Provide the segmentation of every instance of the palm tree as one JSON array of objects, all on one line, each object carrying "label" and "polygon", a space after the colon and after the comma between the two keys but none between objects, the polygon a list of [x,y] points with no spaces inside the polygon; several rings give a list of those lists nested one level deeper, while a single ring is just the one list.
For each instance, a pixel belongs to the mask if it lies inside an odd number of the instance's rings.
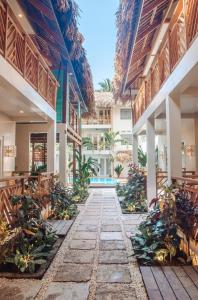
[{"label": "palm tree", "polygon": [[112,169],[114,170],[114,155],[113,151],[114,153],[114,148],[116,144],[123,141],[123,140],[119,138],[119,132],[114,132],[110,130],[109,131],[105,131],[104,134],[104,144],[106,148],[110,150],[109,158],[112,163],[113,167]]},{"label": "palm tree", "polygon": [[89,150],[94,150],[94,145],[90,137],[83,137],[82,139],[82,143],[83,147],[86,147],[88,151]]},{"label": "palm tree", "polygon": [[107,78],[108,79],[106,79],[101,82],[99,82],[99,86],[101,87],[100,91],[105,92],[112,92],[113,90],[113,88],[111,80]]}]

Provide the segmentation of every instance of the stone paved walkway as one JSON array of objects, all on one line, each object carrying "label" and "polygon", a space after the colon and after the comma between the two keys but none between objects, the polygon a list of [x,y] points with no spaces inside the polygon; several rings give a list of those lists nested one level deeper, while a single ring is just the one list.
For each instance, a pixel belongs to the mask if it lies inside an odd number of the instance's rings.
[{"label": "stone paved walkway", "polygon": [[[32,281],[32,285],[37,293],[33,294],[29,293],[28,298],[22,297],[19,299],[58,300],[131,300],[139,299],[143,300],[147,298],[141,276],[135,259],[131,256],[132,252],[131,243],[129,239],[130,231],[134,232],[137,225],[141,222],[142,216],[138,215],[128,215],[122,216],[119,204],[114,189],[96,189],[91,191],[91,194],[85,206],[79,215],[62,245],[54,261],[41,282]],[[26,291],[28,285],[31,286],[31,282],[26,281]],[[4,294],[3,300],[16,298],[6,298]],[[7,281],[6,285],[12,283]]]}]

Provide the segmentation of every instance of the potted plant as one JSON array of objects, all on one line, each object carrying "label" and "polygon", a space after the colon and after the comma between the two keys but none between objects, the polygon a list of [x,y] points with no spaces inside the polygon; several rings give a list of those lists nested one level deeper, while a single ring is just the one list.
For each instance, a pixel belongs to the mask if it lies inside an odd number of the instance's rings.
[{"label": "potted plant", "polygon": [[116,172],[118,178],[119,178],[121,174],[124,169],[124,167],[120,164],[119,164],[115,167],[114,171]]}]

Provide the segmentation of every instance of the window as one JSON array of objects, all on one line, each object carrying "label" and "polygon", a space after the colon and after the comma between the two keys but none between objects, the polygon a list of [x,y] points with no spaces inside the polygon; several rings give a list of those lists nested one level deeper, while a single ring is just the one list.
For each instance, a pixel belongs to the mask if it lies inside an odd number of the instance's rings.
[{"label": "window", "polygon": [[131,120],[131,114],[132,116],[131,109],[121,109],[120,112],[120,119],[123,120]]},{"label": "window", "polygon": [[121,145],[132,145],[132,134],[121,134],[121,138],[122,140]]}]

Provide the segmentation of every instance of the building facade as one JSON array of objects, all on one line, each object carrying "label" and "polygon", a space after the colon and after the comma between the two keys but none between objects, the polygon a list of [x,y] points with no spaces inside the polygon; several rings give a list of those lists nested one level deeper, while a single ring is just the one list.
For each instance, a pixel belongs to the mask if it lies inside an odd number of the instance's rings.
[{"label": "building facade", "polygon": [[[134,1],[135,7],[129,9],[131,23],[133,29],[126,40],[132,42],[128,44],[118,37],[116,65],[117,72],[115,80],[117,84],[117,94],[123,96],[130,93],[130,97],[132,101],[133,129],[133,161],[138,163],[138,147],[141,143],[147,154],[147,190],[148,202],[156,196],[158,171],[162,171],[166,174],[169,185],[175,179],[190,174],[195,177],[198,170],[198,143],[197,137],[198,129],[197,125],[198,91],[197,81],[198,67],[198,54],[197,50],[198,40],[197,34],[198,22],[197,16],[198,8],[198,1],[181,0],[175,1],[162,1],[153,1],[152,6],[150,1]],[[119,36],[125,30],[126,23],[118,28]],[[118,18],[122,18],[121,12],[123,12],[125,3],[120,8],[120,14]]]},{"label": "building facade", "polygon": [[[95,107],[94,114],[90,116],[87,116],[82,119],[82,137],[86,138],[86,137],[90,138],[92,145],[91,147],[84,147],[83,152],[87,157],[91,156],[97,160],[100,166],[99,177],[105,177],[116,176],[114,169],[118,164],[123,165],[124,169],[121,175],[122,177],[126,177],[129,163],[131,159],[132,140],[131,117],[131,110],[130,103],[126,103],[124,104],[120,102],[115,103],[112,92],[95,92]],[[119,132],[115,139],[120,141],[115,143],[112,147],[105,143],[105,132]]]},{"label": "building facade", "polygon": [[[21,173],[41,168],[46,171],[59,173],[61,181],[65,183],[67,179],[69,149],[71,149],[72,161],[74,157],[74,150],[81,148],[81,114],[91,109],[93,98],[91,75],[89,67],[82,44],[82,39],[77,41],[70,41],[68,32],[72,30],[70,22],[67,17],[67,12],[72,6],[59,7],[59,1],[44,0],[38,5],[37,1],[12,0],[8,1],[0,0],[0,22],[1,26],[0,35],[0,152],[0,177],[10,176],[14,173]],[[74,42],[79,52],[77,58],[72,52]],[[72,27],[80,37],[77,27],[73,25],[78,20],[72,19]],[[75,16],[74,12],[70,11],[70,16]],[[75,171],[75,161],[72,169]]]}]

